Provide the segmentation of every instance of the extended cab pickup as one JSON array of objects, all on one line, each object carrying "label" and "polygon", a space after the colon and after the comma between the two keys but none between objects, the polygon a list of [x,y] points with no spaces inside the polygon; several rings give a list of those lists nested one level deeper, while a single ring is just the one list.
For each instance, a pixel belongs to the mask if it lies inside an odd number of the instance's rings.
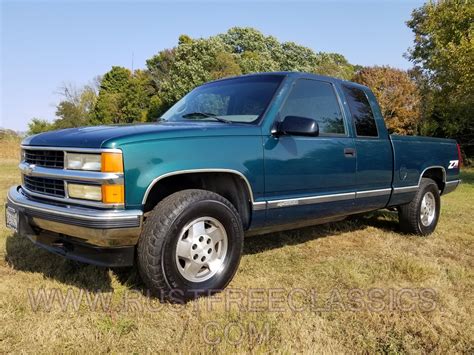
[{"label": "extended cab pickup", "polygon": [[425,236],[435,229],[440,214],[440,196],[458,187],[461,157],[455,140],[390,135],[385,126],[378,103],[369,88],[350,82],[311,74],[282,72],[257,74],[214,81],[196,88],[169,109],[156,123],[67,129],[28,137],[22,142],[22,184],[9,189],[6,209],[7,225],[46,249],[72,259],[109,267],[130,266],[136,263],[146,286],[157,295],[189,299],[201,293],[225,288],[236,272],[242,252],[244,235],[263,233],[342,219],[347,215],[387,208],[398,209],[401,231]]}]

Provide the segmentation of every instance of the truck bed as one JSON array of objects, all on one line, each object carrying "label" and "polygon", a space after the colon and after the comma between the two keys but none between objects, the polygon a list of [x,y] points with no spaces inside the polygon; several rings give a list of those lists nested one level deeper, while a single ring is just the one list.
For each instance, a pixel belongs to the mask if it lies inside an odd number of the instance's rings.
[{"label": "truck bed", "polygon": [[431,177],[435,179],[440,179],[444,187],[444,192],[447,192],[451,185],[459,183],[459,160],[456,140],[418,136],[408,136],[390,135],[393,151],[394,160],[393,179],[393,183],[394,193],[390,201],[389,205],[398,205],[398,204],[411,201],[416,187],[419,185],[420,179],[424,172],[431,169],[437,172]]}]

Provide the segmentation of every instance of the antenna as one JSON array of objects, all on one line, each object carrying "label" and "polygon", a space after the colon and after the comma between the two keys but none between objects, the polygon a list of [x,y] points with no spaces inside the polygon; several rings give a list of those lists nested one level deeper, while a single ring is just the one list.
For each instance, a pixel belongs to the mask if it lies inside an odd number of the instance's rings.
[{"label": "antenna", "polygon": [[134,68],[134,53],[132,50],[132,55],[131,70],[133,74]]}]

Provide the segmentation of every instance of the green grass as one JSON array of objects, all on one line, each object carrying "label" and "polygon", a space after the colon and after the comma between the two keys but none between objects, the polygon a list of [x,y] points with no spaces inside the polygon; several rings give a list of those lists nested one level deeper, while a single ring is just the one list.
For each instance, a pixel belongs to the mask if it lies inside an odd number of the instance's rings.
[{"label": "green grass", "polygon": [[[397,218],[392,212],[382,211],[336,223],[248,238],[239,270],[229,287],[234,293],[227,292],[181,305],[163,304],[147,297],[135,272],[116,272],[91,266],[81,266],[41,250],[4,228],[4,201],[7,188],[19,182],[16,160],[2,159],[0,163],[0,194],[2,201],[0,236],[0,352],[131,352],[136,353],[162,351],[201,352],[205,351],[220,352],[306,351],[323,352],[461,352],[472,353],[474,349],[474,271],[474,216],[472,210],[474,198],[474,170],[465,170],[462,176],[464,183],[457,191],[442,198],[442,215],[436,232],[426,239],[397,233]],[[82,291],[85,298],[75,306],[62,307],[59,299],[55,299],[48,307],[39,303],[34,308],[29,299],[42,289],[46,292],[58,292],[78,296]],[[90,309],[85,296],[93,298],[98,296],[109,297],[111,307]],[[350,291],[362,293],[362,307],[347,295]],[[372,292],[372,296],[383,293],[378,302],[370,302],[368,294]],[[414,293],[415,297],[405,295],[398,303],[401,289]],[[417,298],[423,291],[428,300],[425,305]],[[128,299],[128,309],[124,308],[124,298]],[[275,302],[282,297],[292,301]],[[411,304],[416,308],[407,310]]]}]

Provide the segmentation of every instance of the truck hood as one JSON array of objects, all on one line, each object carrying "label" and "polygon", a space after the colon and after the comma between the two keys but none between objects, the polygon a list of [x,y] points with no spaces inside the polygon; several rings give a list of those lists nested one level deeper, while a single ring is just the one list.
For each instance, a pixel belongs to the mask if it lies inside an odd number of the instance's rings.
[{"label": "truck hood", "polygon": [[260,130],[257,125],[241,124],[236,123],[229,124],[218,122],[174,122],[143,124],[119,125],[111,125],[88,127],[72,128],[42,133],[28,137],[24,140],[22,144],[36,146],[72,147],[91,148],[112,148],[117,147],[123,144],[139,140],[146,140],[204,136],[241,135],[254,135],[259,134]]}]

